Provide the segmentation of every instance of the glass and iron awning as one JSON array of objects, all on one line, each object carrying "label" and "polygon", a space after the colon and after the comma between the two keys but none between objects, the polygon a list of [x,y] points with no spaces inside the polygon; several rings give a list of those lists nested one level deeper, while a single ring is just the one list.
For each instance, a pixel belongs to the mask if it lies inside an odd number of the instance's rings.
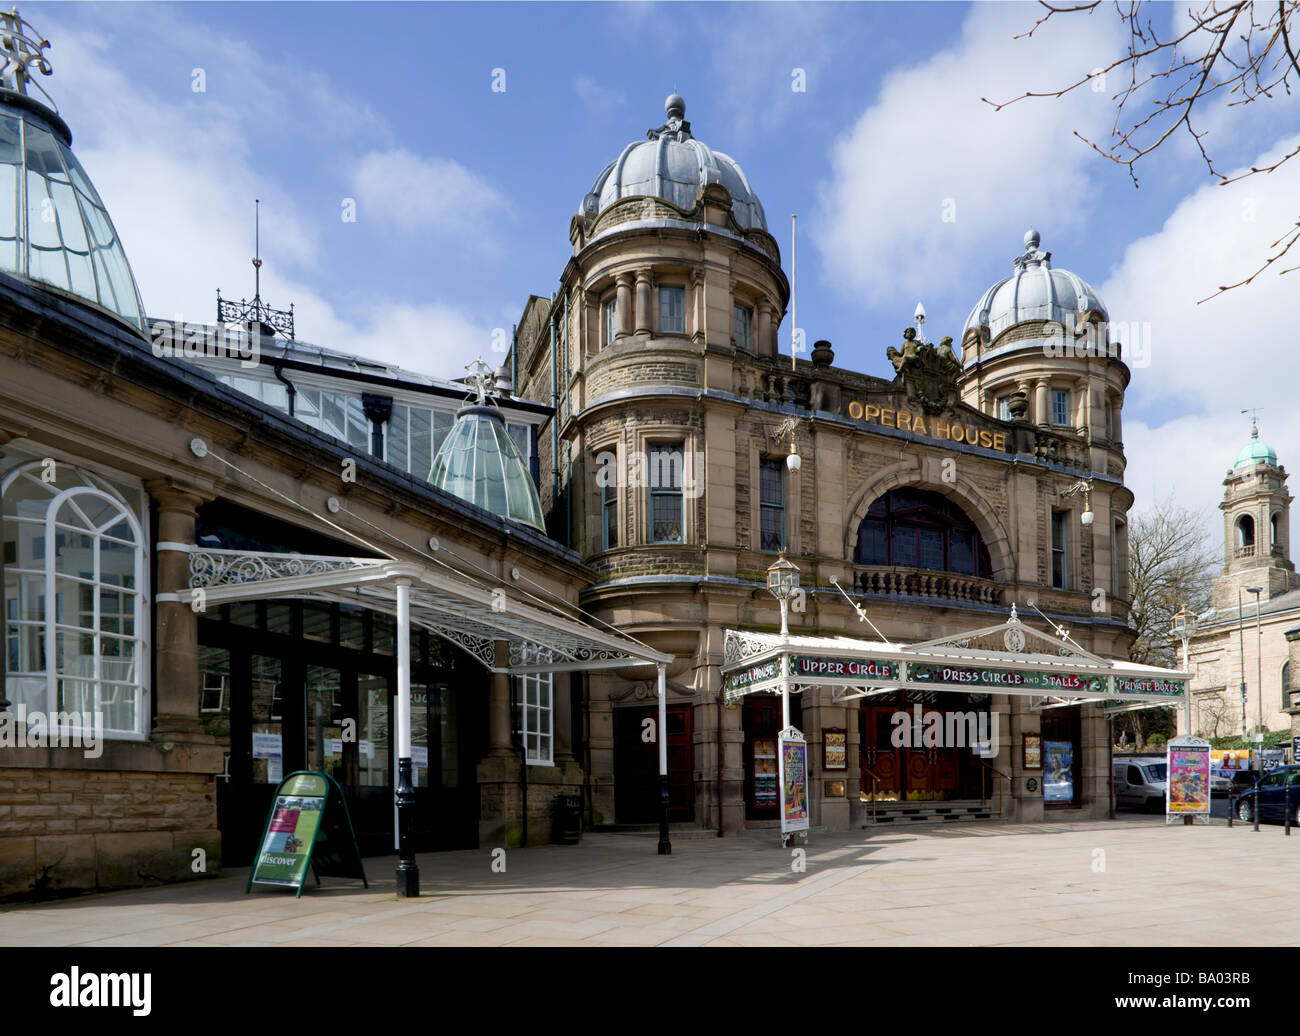
[{"label": "glass and iron awning", "polygon": [[[200,611],[225,603],[269,598],[311,600],[350,604],[393,615],[397,613],[397,585],[408,585],[410,621],[464,648],[490,671],[521,675],[528,673],[590,670],[670,663],[673,658],[617,631],[609,631],[534,603],[529,595],[501,587],[486,587],[475,577],[422,564],[386,559],[268,553],[191,547],[189,553],[189,587],[174,597]],[[493,644],[501,640],[509,644],[509,667],[498,666]]]},{"label": "glass and iron awning", "polygon": [[786,682],[796,691],[808,687],[831,687],[834,701],[840,702],[902,690],[1027,695],[1035,707],[1048,708],[1091,701],[1109,708],[1180,704],[1187,692],[1189,673],[1099,657],[1081,648],[1062,630],[1051,636],[1020,622],[1014,606],[1008,622],[913,645],[843,637],[825,637],[727,630],[724,639],[723,700],[731,705],[750,693],[779,692]]}]

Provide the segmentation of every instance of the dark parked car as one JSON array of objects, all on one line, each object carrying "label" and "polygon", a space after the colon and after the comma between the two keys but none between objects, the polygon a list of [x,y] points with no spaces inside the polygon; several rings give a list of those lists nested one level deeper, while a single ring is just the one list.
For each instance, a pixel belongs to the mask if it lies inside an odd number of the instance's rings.
[{"label": "dark parked car", "polygon": [[1283,822],[1288,808],[1291,814],[1291,823],[1300,827],[1300,765],[1290,765],[1276,768],[1267,772],[1251,786],[1240,793],[1233,801],[1235,816],[1243,822],[1253,822],[1257,808],[1260,821],[1272,821]]}]

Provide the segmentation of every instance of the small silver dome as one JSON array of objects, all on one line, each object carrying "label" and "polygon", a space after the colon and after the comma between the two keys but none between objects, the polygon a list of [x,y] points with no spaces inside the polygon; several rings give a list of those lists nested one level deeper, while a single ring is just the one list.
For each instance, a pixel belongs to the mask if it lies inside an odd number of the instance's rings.
[{"label": "small silver dome", "polygon": [[1021,322],[1048,320],[1058,322],[1073,333],[1080,316],[1090,313],[1098,313],[1102,320],[1108,320],[1108,310],[1099,295],[1088,283],[1069,270],[1051,268],[1051,253],[1039,251],[1040,235],[1032,227],[1025,235],[1025,253],[1013,260],[1014,273],[990,287],[971,311],[963,330],[963,340],[969,331],[976,329],[987,342],[995,339],[1005,330]]},{"label": "small silver dome", "polygon": [[462,408],[433,461],[428,480],[434,486],[495,514],[521,522],[546,531],[538,493],[525,464],[508,433],[501,412],[492,405],[472,405]]},{"label": "small silver dome", "polygon": [[745,229],[766,229],[764,210],[740,166],[728,155],[713,150],[692,136],[689,122],[684,121],[685,101],[674,93],[667,100],[665,106],[667,120],[663,126],[648,131],[648,139],[627,145],[617,159],[604,168],[583,200],[580,212],[592,218],[622,198],[644,196],[659,197],[688,212],[695,206],[699,190],[709,183],[720,183],[731,196],[735,220]]}]

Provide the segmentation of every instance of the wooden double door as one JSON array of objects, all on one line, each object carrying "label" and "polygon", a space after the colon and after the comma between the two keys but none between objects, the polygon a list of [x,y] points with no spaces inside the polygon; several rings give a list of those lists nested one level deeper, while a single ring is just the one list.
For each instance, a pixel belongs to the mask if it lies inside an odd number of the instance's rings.
[{"label": "wooden double door", "polygon": [[[658,724],[658,709],[657,705],[644,707],[622,707],[614,709],[615,822],[625,824],[643,824],[659,822],[660,814],[660,786],[658,741],[647,734],[646,719]],[[669,802],[669,821],[676,823],[688,823],[694,821],[694,765],[692,707],[688,705],[669,705],[666,711]]]},{"label": "wooden double door", "polygon": [[[876,699],[862,705],[859,711],[861,790],[863,799],[881,802],[980,798],[983,765],[970,746],[925,746],[922,733],[935,715],[943,730],[950,730],[949,713],[968,713],[976,709],[960,695],[954,698],[940,694],[920,706],[919,723],[915,705],[901,695],[886,702]],[[895,737],[895,733],[903,723],[910,728],[908,738]]]}]

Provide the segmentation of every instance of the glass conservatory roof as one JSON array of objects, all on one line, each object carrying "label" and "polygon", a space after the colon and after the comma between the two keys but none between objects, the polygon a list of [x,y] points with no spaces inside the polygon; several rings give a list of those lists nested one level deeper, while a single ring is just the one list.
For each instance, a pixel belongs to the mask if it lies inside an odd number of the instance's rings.
[{"label": "glass conservatory roof", "polygon": [[61,119],[38,102],[9,90],[0,90],[0,270],[70,293],[109,311],[144,333],[146,329],[140,295],[117,234],[101,198],[69,146],[71,137]]},{"label": "glass conservatory roof", "polygon": [[434,486],[500,516],[522,522],[544,531],[544,524],[539,497],[527,467],[509,435],[501,411],[490,405],[475,405],[463,408],[434,458],[428,480]]}]

